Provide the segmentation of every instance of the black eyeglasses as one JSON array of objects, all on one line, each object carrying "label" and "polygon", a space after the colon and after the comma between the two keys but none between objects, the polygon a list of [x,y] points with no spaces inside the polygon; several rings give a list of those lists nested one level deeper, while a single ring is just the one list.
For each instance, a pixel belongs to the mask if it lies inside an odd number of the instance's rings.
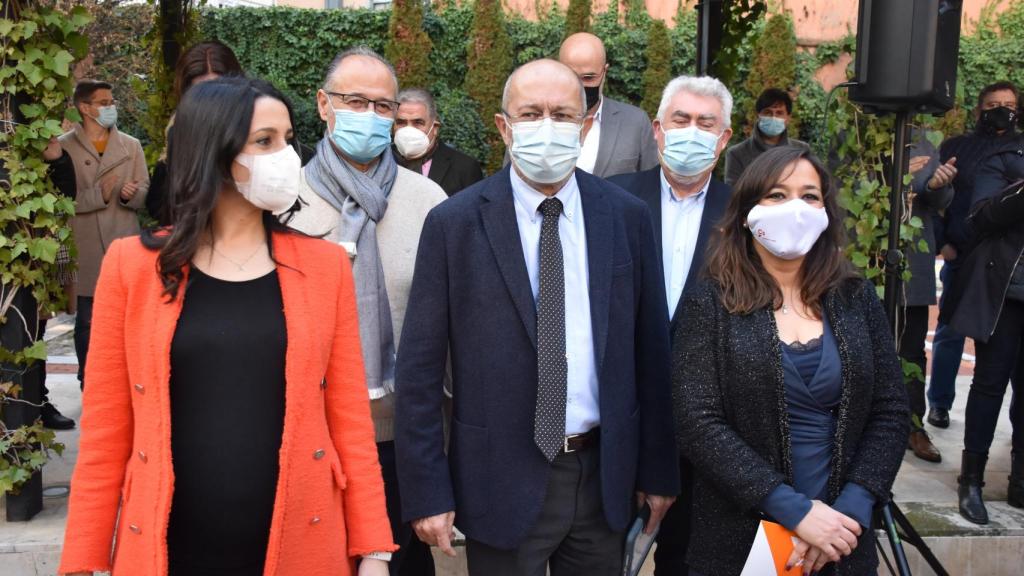
[{"label": "black eyeglasses", "polygon": [[399,105],[397,101],[384,99],[372,100],[359,95],[325,91],[329,97],[339,97],[344,105],[356,112],[364,112],[372,104],[376,113],[385,116],[394,116],[397,112]]}]

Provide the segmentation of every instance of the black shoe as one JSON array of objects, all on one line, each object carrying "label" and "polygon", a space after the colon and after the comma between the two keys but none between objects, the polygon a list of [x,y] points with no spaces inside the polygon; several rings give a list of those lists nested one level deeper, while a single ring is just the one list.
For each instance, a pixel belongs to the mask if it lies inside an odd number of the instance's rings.
[{"label": "black shoe", "polygon": [[933,426],[944,429],[949,427],[950,423],[948,410],[944,408],[933,407],[931,408],[927,417],[927,422]]},{"label": "black shoe", "polygon": [[1018,508],[1024,508],[1024,454],[1019,454],[1015,452],[1011,453],[1012,460],[1011,469],[1011,473],[1009,477],[1008,495],[1007,500],[1009,505]]},{"label": "black shoe", "polygon": [[45,428],[56,430],[69,430],[74,428],[76,424],[74,420],[64,416],[57,410],[55,406],[46,401],[41,409],[41,418]]},{"label": "black shoe", "polygon": [[989,520],[982,496],[982,489],[985,484],[983,479],[987,456],[966,451],[962,451],[962,460],[961,473],[958,479],[959,512],[967,520],[976,524],[987,524]]}]

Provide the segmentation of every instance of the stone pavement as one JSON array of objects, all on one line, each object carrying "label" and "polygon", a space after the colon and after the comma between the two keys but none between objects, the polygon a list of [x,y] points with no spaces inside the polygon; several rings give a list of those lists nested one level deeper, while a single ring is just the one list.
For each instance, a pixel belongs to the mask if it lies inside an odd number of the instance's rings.
[{"label": "stone pavement", "polygon": [[[957,513],[956,484],[963,430],[963,419],[970,376],[960,376],[957,383],[957,398],[951,415],[953,422],[949,430],[928,429],[943,455],[943,462],[934,464],[918,460],[908,450],[894,488],[896,501],[926,540],[952,576],[1018,576],[1024,572],[1024,510],[1010,508],[1005,501],[1009,468],[1010,430],[1007,412],[1011,395],[1006,396],[987,471],[985,494],[992,522],[984,528],[965,522]],[[0,509],[0,576],[51,576],[55,574],[63,537],[67,498],[58,495],[44,499],[44,511],[29,523],[6,523]],[[51,355],[48,380],[52,400],[65,415],[78,420],[81,413],[80,391],[74,373],[75,368],[67,317],[60,317],[47,328]],[[58,438],[68,446],[64,457],[52,460],[44,469],[44,487],[58,491],[67,487],[77,454],[78,431],[58,432]],[[465,575],[465,556],[461,554],[453,560],[435,553],[440,576]],[[908,545],[908,554],[913,575],[933,574]],[[879,574],[889,574],[883,564]],[[649,565],[644,573],[650,576]]]}]

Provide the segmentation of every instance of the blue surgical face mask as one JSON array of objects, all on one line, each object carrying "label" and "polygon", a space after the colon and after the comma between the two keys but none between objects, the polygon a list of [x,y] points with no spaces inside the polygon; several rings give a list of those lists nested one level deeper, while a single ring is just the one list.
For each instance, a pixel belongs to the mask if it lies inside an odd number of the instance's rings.
[{"label": "blue surgical face mask", "polygon": [[663,161],[670,171],[677,175],[686,177],[699,175],[710,169],[717,159],[717,148],[720,135],[700,129],[695,126],[689,126],[685,128],[663,130],[665,147],[661,154]]},{"label": "blue surgical face mask", "polygon": [[540,184],[554,184],[566,178],[575,168],[577,159],[581,151],[580,142],[581,125],[570,122],[555,122],[550,118],[536,121],[509,123],[512,128],[512,142],[510,153],[513,162],[527,179]]},{"label": "blue surgical face mask", "polygon": [[377,115],[372,108],[362,112],[334,109],[332,104],[335,120],[334,127],[331,133],[331,139],[342,151],[347,156],[359,163],[365,164],[377,157],[391,145],[391,128],[394,120]]},{"label": "blue surgical face mask", "polygon": [[116,124],[118,116],[116,105],[112,105],[108,106],[98,106],[98,116],[94,118],[101,127],[109,129]]},{"label": "blue surgical face mask", "polygon": [[781,118],[770,116],[760,116],[758,122],[758,127],[762,134],[770,137],[774,137],[782,134],[786,129],[786,122]]}]

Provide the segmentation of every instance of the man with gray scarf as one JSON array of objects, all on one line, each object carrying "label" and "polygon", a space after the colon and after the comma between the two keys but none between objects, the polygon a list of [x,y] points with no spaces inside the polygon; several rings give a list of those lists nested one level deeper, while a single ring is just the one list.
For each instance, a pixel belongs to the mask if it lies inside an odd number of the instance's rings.
[{"label": "man with gray scarf", "polygon": [[429,210],[447,198],[443,190],[428,178],[397,165],[391,149],[391,128],[398,109],[398,83],[393,67],[382,57],[366,47],[355,47],[339,54],[328,67],[323,87],[317,94],[318,113],[326,123],[325,135],[317,145],[316,156],[304,168],[301,192],[302,209],[287,223],[294,228],[342,244],[350,254],[355,282],[363,357],[380,461],[385,481],[388,511],[396,541],[402,548],[391,557],[390,571],[393,576],[400,574],[432,575],[435,569],[429,548],[412,535],[409,525],[402,525],[394,452],[394,383],[395,357],[406,309],[421,228]]}]

